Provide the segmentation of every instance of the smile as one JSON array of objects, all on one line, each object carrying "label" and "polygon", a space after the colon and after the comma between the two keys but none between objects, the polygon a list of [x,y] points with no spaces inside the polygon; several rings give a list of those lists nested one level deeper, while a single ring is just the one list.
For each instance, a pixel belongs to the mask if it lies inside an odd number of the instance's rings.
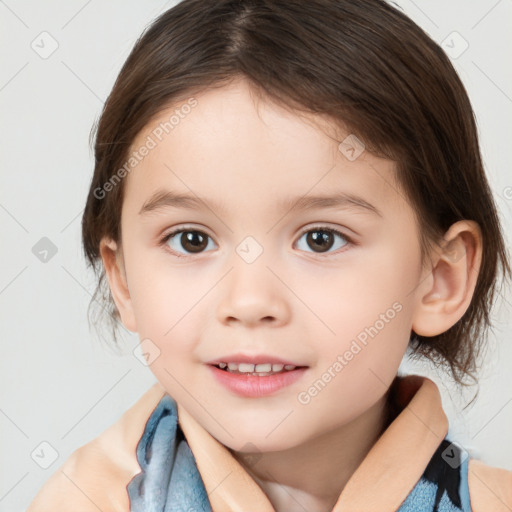
[{"label": "smile", "polygon": [[228,363],[221,362],[217,365],[220,369],[224,369],[230,373],[247,374],[251,374],[257,376],[266,376],[285,371],[291,371],[298,367],[294,365],[275,364],[267,363],[260,364],[238,363],[230,362]]},{"label": "smile", "polygon": [[219,367],[225,362],[217,365],[207,365],[217,382],[230,391],[240,396],[253,398],[273,395],[282,389],[294,383],[302,378],[308,367],[298,367],[292,366],[288,369],[280,364],[275,364],[276,370],[274,370],[274,364],[265,363],[256,365],[244,363],[239,364],[235,363],[229,363],[223,368]]}]

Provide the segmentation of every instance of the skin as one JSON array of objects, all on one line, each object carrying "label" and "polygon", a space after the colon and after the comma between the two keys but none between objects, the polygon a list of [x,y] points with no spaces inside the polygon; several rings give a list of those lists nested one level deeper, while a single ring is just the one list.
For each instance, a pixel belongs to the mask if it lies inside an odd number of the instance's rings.
[{"label": "skin", "polygon": [[[445,331],[460,319],[469,306],[481,261],[481,232],[473,221],[456,222],[444,235],[451,252],[437,248],[430,254],[432,265],[421,266],[418,228],[413,210],[395,180],[394,163],[365,152],[352,162],[338,150],[338,144],[348,135],[322,115],[299,115],[257,96],[243,79],[195,96],[199,104],[127,175],[121,221],[122,241],[102,240],[101,253],[111,291],[125,327],[156,344],[161,354],[149,367],[171,396],[236,457],[267,494],[276,511],[330,511],[346,483],[382,432],[386,412],[385,398],[405,352],[411,331],[430,337]],[[271,354],[310,367],[300,380],[269,397],[243,398],[219,385],[204,362],[235,352]],[[358,334],[377,320],[398,302],[402,308],[307,405],[297,399],[346,351]],[[382,216],[358,208],[320,208],[291,212],[278,206],[281,200],[309,195],[328,195],[337,190],[358,194],[381,211]],[[161,188],[203,197],[211,207],[188,209],[167,207],[140,216],[139,211],[153,193]],[[194,253],[180,243],[180,234],[161,246],[158,241],[174,227],[198,231],[209,236],[202,252]],[[301,233],[321,227],[335,228],[352,239],[352,243],[336,234],[323,253]],[[264,252],[250,265],[235,250],[247,236],[252,236]],[[139,135],[131,148],[139,148],[159,123],[168,120],[176,105],[160,113]],[[245,462],[250,451],[261,456],[256,465]],[[222,204],[223,209],[210,205],[210,200]]]}]

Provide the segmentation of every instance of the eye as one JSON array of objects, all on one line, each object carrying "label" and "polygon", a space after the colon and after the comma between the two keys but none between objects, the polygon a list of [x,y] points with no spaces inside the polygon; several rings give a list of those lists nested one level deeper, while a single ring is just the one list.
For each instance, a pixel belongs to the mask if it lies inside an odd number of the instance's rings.
[{"label": "eye", "polygon": [[337,230],[323,226],[319,226],[317,227],[311,228],[301,234],[299,241],[306,235],[305,240],[306,245],[314,249],[313,252],[322,253],[329,251],[332,247],[336,245],[335,241],[336,237],[340,238],[342,241],[341,245],[338,243],[336,249],[342,248],[352,242],[350,238]]},{"label": "eye", "polygon": [[[182,228],[173,231],[165,235],[160,241],[160,245],[166,245],[170,247],[171,251],[179,257],[185,257],[192,254],[197,254],[203,252],[212,245],[216,247],[210,236],[200,230]],[[338,249],[350,244],[352,239],[335,229],[324,226],[318,226],[302,232],[297,245],[306,234],[305,243],[317,253],[323,253],[328,251],[333,248]],[[341,239],[342,243],[338,243],[336,248],[335,238]],[[181,252],[180,247],[185,250],[185,252]],[[299,247],[299,249],[304,250],[304,248]],[[208,241],[212,241],[211,245]]]},{"label": "eye", "polygon": [[[161,245],[168,245],[173,252],[177,253],[178,257],[185,257],[189,254],[195,254],[203,252],[205,248],[209,247],[208,239],[212,239],[205,233],[195,229],[185,229],[181,228],[165,235],[163,239],[160,242]],[[180,253],[179,246],[185,250],[185,253]]]}]

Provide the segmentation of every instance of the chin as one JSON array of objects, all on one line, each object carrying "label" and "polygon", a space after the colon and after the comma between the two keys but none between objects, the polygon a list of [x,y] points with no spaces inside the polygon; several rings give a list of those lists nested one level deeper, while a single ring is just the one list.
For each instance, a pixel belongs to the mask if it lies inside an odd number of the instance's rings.
[{"label": "chin", "polygon": [[293,448],[303,441],[299,439],[295,439],[291,433],[287,431],[283,431],[280,435],[275,434],[265,437],[272,429],[257,432],[252,429],[245,430],[240,428],[235,439],[228,437],[225,439],[217,439],[223,444],[232,451],[242,454],[253,454],[269,452],[277,452]]}]

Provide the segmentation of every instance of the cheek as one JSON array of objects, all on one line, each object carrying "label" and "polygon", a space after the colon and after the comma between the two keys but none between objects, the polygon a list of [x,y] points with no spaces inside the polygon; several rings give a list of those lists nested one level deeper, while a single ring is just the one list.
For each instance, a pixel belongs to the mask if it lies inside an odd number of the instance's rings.
[{"label": "cheek", "polygon": [[382,381],[389,385],[394,377],[408,345],[413,312],[412,296],[411,291],[414,287],[414,276],[417,268],[413,268],[414,259],[409,261],[393,251],[382,250],[374,261],[359,261],[357,265],[353,265],[350,272],[334,274],[328,282],[330,287],[324,290],[324,296],[329,297],[319,309],[321,318],[331,331],[323,329],[322,343],[318,344],[320,372],[328,370],[341,357],[342,370],[338,371],[336,380],[340,386],[340,392],[344,392],[345,383],[350,383],[349,388],[361,390],[368,386],[375,391],[383,386]]},{"label": "cheek", "polygon": [[406,312],[412,299],[412,292],[416,282],[414,278],[416,269],[406,260],[400,261],[395,254],[387,254],[383,251],[378,251],[378,258],[365,257],[353,262],[348,266],[325,276],[323,289],[315,289],[314,295],[309,297],[320,318],[332,333],[325,327],[325,338],[330,338],[336,343],[342,343],[359,336],[363,342],[365,329],[375,325],[378,331],[396,331],[407,325]]},{"label": "cheek", "polygon": [[[339,336],[337,340],[318,347],[319,357],[315,375],[302,391],[309,402],[306,406],[298,406],[307,411],[308,417],[324,418],[322,428],[335,427],[341,423],[349,422],[367,410],[378,401],[389,387],[394,379],[407,347],[409,336],[408,318],[411,313],[395,304],[396,309],[383,310],[387,322],[365,310],[358,318],[354,312],[351,316],[346,316],[347,322],[338,326],[341,333],[345,329],[354,335]],[[330,410],[331,414],[325,415],[326,408]]]},{"label": "cheek", "polygon": [[193,340],[200,321],[204,322],[204,299],[210,287],[208,279],[198,279],[197,272],[190,267],[180,267],[166,265],[165,261],[151,262],[141,254],[132,254],[132,258],[127,268],[130,296],[140,338],[149,338],[163,350],[167,349],[171,345],[185,351],[187,347],[187,339]]}]

